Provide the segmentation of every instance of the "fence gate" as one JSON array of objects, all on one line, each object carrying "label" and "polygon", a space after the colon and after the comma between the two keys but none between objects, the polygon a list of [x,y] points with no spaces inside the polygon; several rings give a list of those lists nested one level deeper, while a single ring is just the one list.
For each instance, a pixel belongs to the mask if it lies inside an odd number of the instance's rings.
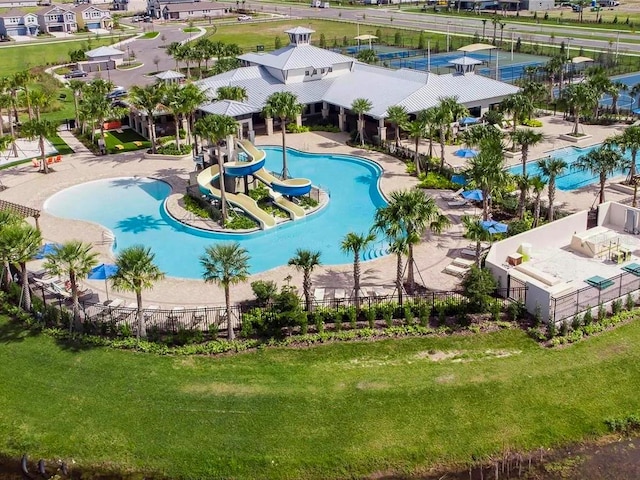
[{"label": "fence gate", "polygon": [[525,282],[508,274],[507,281],[507,298],[513,301],[519,302],[523,304],[526,302],[526,292],[527,288]]}]

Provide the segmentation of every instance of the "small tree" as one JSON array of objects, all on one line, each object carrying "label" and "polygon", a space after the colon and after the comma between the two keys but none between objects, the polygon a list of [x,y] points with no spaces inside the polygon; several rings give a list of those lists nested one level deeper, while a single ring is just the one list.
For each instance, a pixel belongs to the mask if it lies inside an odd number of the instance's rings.
[{"label": "small tree", "polygon": [[321,265],[319,251],[313,251],[302,249],[298,249],[293,257],[288,261],[288,265],[293,266],[298,270],[303,272],[303,291],[305,298],[305,307],[307,311],[311,311],[312,304],[311,295],[312,282],[311,277],[314,268]]},{"label": "small tree", "polygon": [[276,36],[274,40],[274,49],[277,50],[281,48],[282,48],[282,42],[280,37],[278,36]]},{"label": "small tree", "polygon": [[364,115],[370,111],[372,107],[371,101],[365,98],[357,98],[353,100],[351,105],[351,109],[354,113],[358,115],[358,135],[360,139],[361,146],[365,146],[365,141],[364,136],[365,126]]},{"label": "small tree", "polygon": [[497,287],[497,283],[489,270],[482,269],[474,265],[469,270],[463,279],[461,284],[463,289],[464,295],[468,298],[468,302],[469,309],[473,312],[484,312],[488,310],[491,302],[491,295]]},{"label": "small tree", "polygon": [[355,304],[357,309],[359,308],[360,280],[360,256],[362,251],[376,239],[375,235],[371,233],[367,234],[357,234],[349,231],[344,237],[341,244],[341,250],[346,253],[353,253],[353,269],[354,291]]}]

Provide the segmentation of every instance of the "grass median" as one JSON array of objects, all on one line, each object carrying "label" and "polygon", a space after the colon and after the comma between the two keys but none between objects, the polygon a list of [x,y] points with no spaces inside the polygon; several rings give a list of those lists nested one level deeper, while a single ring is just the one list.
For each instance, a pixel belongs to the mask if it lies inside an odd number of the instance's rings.
[{"label": "grass median", "polygon": [[640,412],[637,386],[640,381],[639,359],[640,323],[633,323],[566,348],[550,350],[542,348],[517,329],[485,334],[326,345],[307,349],[276,348],[223,357],[165,357],[97,348],[80,349],[58,344],[49,337],[26,335],[4,318],[0,320],[3,407],[0,411],[0,453],[18,457],[27,451],[32,458],[72,458],[82,466],[106,466],[124,471],[152,471],[174,478],[355,478],[382,471],[420,472],[432,465],[451,465],[482,459],[510,450],[525,450],[563,444],[606,433],[604,419]]}]

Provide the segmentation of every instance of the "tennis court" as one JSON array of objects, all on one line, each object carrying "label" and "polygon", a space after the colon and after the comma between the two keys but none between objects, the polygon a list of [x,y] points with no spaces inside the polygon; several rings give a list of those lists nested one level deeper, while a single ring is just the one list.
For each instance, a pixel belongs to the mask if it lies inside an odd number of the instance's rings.
[{"label": "tennis court", "polygon": [[[617,105],[619,109],[627,110],[631,110],[638,107],[639,101],[638,95],[636,95],[634,99],[628,92],[622,92],[619,96]],[[611,77],[611,81],[618,81],[627,86],[628,90],[630,90],[635,86],[640,83],[640,71],[632,73]],[[612,105],[612,99],[609,95],[605,95],[603,99],[600,101],[600,105],[608,107]]]}]

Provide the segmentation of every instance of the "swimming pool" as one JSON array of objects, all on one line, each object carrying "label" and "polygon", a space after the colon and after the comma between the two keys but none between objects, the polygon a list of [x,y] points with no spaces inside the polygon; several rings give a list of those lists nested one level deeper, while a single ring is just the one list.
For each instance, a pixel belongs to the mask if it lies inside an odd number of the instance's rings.
[{"label": "swimming pool", "polygon": [[[564,175],[557,177],[556,183],[558,190],[570,191],[599,182],[599,177],[587,171],[582,171],[571,168],[580,156],[584,155],[593,150],[599,148],[601,144],[596,145],[584,148],[572,147],[567,147],[549,152],[549,156],[562,159],[569,165]],[[543,176],[536,162],[529,162],[527,165],[527,174],[530,176]],[[513,174],[522,174],[522,165],[516,165],[507,170]],[[610,177],[616,176],[625,175],[628,170],[620,170]],[[630,159],[630,154],[626,154],[625,158]]]},{"label": "swimming pool", "polygon": [[[44,210],[51,215],[95,222],[113,231],[116,237],[115,253],[132,244],[142,244],[151,248],[161,269],[170,277],[201,278],[199,258],[206,246],[222,241],[237,241],[250,252],[250,273],[261,272],[286,264],[298,248],[321,251],[321,262],[326,265],[351,263],[352,257],[339,251],[342,236],[351,231],[361,233],[367,232],[371,226],[376,209],[386,204],[377,186],[383,170],[371,161],[352,156],[311,154],[288,149],[288,166],[292,176],[310,178],[315,185],[319,185],[330,193],[331,197],[327,206],[316,214],[295,222],[289,222],[274,229],[246,234],[229,234],[206,232],[186,226],[169,217],[164,211],[164,200],[171,192],[170,185],[160,180],[145,178],[119,178],[95,181],[68,188],[50,197],[44,204]],[[275,171],[281,170],[281,148],[261,146],[267,153],[266,168]],[[362,257],[371,258],[384,254],[384,245],[380,240]]]}]

